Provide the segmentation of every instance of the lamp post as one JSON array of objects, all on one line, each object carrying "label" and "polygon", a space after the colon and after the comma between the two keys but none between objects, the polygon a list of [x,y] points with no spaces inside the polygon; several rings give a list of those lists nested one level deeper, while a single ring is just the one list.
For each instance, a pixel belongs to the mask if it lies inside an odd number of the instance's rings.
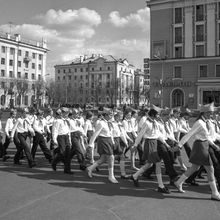
[{"label": "lamp post", "polygon": [[160,98],[161,96],[161,100],[160,103],[162,109],[163,107],[163,88],[164,84],[163,86],[164,81],[163,83],[164,77],[164,60],[166,60],[157,55],[154,55],[154,59],[155,58],[161,61],[162,62],[161,65],[161,76],[160,81],[161,91]]}]

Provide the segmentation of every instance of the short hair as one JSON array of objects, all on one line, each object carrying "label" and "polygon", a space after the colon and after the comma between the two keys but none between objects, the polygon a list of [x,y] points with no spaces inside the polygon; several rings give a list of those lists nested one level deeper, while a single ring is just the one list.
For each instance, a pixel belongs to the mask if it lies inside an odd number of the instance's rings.
[{"label": "short hair", "polygon": [[93,115],[94,114],[90,111],[89,110],[86,114],[86,119],[90,119]]},{"label": "short hair", "polygon": [[151,117],[155,117],[158,113],[156,110],[152,109],[150,109],[148,113],[149,116]]}]

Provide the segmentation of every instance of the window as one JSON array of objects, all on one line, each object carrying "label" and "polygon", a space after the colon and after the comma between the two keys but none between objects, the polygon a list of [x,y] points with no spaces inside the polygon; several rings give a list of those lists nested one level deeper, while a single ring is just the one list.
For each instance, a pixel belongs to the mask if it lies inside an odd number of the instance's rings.
[{"label": "window", "polygon": [[204,45],[196,45],[196,57],[203,57],[205,53],[204,49]]},{"label": "window", "polygon": [[28,62],[25,62],[25,68],[28,68],[29,65]]},{"label": "window", "polygon": [[39,54],[39,60],[42,60],[42,54]]},{"label": "window", "polygon": [[9,65],[12,66],[13,66],[13,60],[9,60]]},{"label": "window", "polygon": [[28,105],[28,95],[25,95],[25,97],[24,104],[27,105]]},{"label": "window", "polygon": [[1,47],[1,52],[4,53],[6,52],[6,47],[4,46]]},{"label": "window", "polygon": [[183,21],[182,16],[183,18],[182,12],[182,8],[175,8],[175,16],[174,14],[175,18],[175,24],[182,23],[182,19]]},{"label": "window", "polygon": [[218,19],[220,19],[220,1],[218,4]]},{"label": "window", "polygon": [[14,48],[10,48],[10,55],[14,55],[15,49]]},{"label": "window", "polygon": [[28,73],[25,73],[25,79],[28,79]]},{"label": "window", "polygon": [[218,40],[220,40],[220,22],[218,25]]},{"label": "window", "polygon": [[77,80],[77,76],[74,76],[74,79]]},{"label": "window", "polygon": [[63,80],[65,80],[65,76],[63,76]]},{"label": "window", "polygon": [[5,77],[5,70],[1,70],[1,77]]},{"label": "window", "polygon": [[220,77],[220,65],[216,65],[216,77]]},{"label": "window", "polygon": [[18,56],[21,56],[22,52],[21,50],[18,50]]},{"label": "window", "polygon": [[60,69],[58,69],[58,73],[60,73]]},{"label": "window", "polygon": [[39,73],[38,75],[38,79],[40,80],[41,79],[41,75]]},{"label": "window", "polygon": [[103,75],[99,74],[99,79],[102,80],[102,76]]},{"label": "window", "polygon": [[21,67],[21,61],[18,61],[18,67]]},{"label": "window", "polygon": [[9,71],[9,77],[12,78],[13,78],[13,71]]},{"label": "window", "polygon": [[74,71],[77,72],[77,68],[76,67]]},{"label": "window", "polygon": [[174,69],[174,78],[182,78],[182,67],[180,66],[175,66]]},{"label": "window", "polygon": [[35,90],[35,84],[32,84],[32,90]]},{"label": "window", "polygon": [[68,78],[69,76],[69,80],[71,80],[71,76],[69,74]]},{"label": "window", "polygon": [[88,79],[88,75],[86,75],[86,79]]},{"label": "window", "polygon": [[35,63],[32,63],[32,69],[35,69]]},{"label": "window", "polygon": [[183,57],[182,52],[182,47],[175,47],[175,58],[182,58]]},{"label": "window", "polygon": [[64,74],[66,72],[64,68],[63,71]]},{"label": "window", "polygon": [[38,66],[39,71],[40,70],[42,70],[42,65],[40,63]]},{"label": "window", "polygon": [[71,73],[71,69],[69,69],[69,73]]},{"label": "window", "polygon": [[182,43],[182,38],[183,34],[182,31],[182,27],[176,27],[175,30],[175,43]]},{"label": "window", "polygon": [[196,5],[196,21],[203,21],[204,19],[204,5]]},{"label": "window", "polygon": [[80,68],[80,72],[83,72],[83,68]]},{"label": "window", "polygon": [[35,74],[33,72],[32,74],[32,78],[34,81],[35,77]]},{"label": "window", "polygon": [[17,74],[17,78],[21,78],[21,72],[18,72]]},{"label": "window", "polygon": [[99,71],[102,71],[102,67],[98,68],[101,70]]},{"label": "window", "polygon": [[196,25],[196,40],[197,42],[204,41],[204,25]]},{"label": "window", "polygon": [[5,58],[1,58],[1,64],[5,64]]},{"label": "window", "polygon": [[57,77],[58,81],[60,81],[60,76]]},{"label": "window", "polygon": [[111,70],[111,67],[107,66],[109,67],[106,69]]},{"label": "window", "polygon": [[199,68],[199,77],[207,77],[208,75],[208,66],[206,65],[200,65]]},{"label": "window", "polygon": [[6,86],[6,82],[1,82],[1,88],[5,88]]},{"label": "window", "polygon": [[93,66],[91,70],[94,71],[94,67]]},{"label": "window", "polygon": [[29,52],[27,51],[25,51],[25,57],[28,57],[29,56]]},{"label": "window", "polygon": [[80,79],[81,80],[83,80],[83,76],[81,74]]},{"label": "window", "polygon": [[10,85],[9,85],[11,89],[14,87],[14,83],[12,82],[10,82]]},{"label": "window", "polygon": [[107,88],[110,88],[110,82],[107,82],[106,85]]},{"label": "window", "polygon": [[34,53],[32,53],[32,58],[35,59],[36,58],[36,54]]},{"label": "window", "polygon": [[107,74],[107,79],[110,79],[110,74]]}]

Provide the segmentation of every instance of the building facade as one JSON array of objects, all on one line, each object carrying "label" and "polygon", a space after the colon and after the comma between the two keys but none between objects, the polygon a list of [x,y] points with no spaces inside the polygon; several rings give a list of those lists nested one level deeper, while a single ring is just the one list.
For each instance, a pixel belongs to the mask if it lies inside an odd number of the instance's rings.
[{"label": "building facade", "polygon": [[125,104],[134,104],[134,73],[135,69],[133,65],[129,64],[126,59],[118,59],[110,55],[105,56],[93,54],[91,57],[86,56],[86,55],[65,64],[55,66],[55,80],[57,87],[56,102],[59,103],[78,104],[107,105],[115,105],[117,106]]},{"label": "building facade", "polygon": [[0,108],[17,107],[32,106],[37,100],[39,103],[39,105],[43,105],[45,101],[44,90],[43,85],[45,77],[46,67],[47,46],[45,41],[41,42],[37,42],[24,39],[18,34],[13,35],[6,33],[0,33],[0,61],[1,59],[0,68]]},{"label": "building facade", "polygon": [[148,0],[146,5],[150,8],[151,26],[151,54],[150,65],[151,101],[155,104],[162,106],[172,107],[181,106],[187,106],[191,108],[196,108],[201,104],[205,104],[214,101],[216,105],[220,105],[220,1],[218,0],[158,0]]}]

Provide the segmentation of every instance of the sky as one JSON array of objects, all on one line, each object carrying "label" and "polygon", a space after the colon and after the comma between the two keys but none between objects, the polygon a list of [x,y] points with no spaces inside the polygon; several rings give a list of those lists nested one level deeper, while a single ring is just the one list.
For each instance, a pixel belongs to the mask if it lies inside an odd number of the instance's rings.
[{"label": "sky", "polygon": [[143,69],[143,58],[149,57],[149,35],[150,19],[149,10],[146,6],[146,0],[0,0],[0,31],[14,34],[19,33],[24,38],[40,41],[46,39],[49,51],[47,57],[47,74],[54,75],[54,65],[61,64],[68,61],[85,54],[89,55],[94,54],[112,55],[118,58],[125,58],[136,67]]}]

